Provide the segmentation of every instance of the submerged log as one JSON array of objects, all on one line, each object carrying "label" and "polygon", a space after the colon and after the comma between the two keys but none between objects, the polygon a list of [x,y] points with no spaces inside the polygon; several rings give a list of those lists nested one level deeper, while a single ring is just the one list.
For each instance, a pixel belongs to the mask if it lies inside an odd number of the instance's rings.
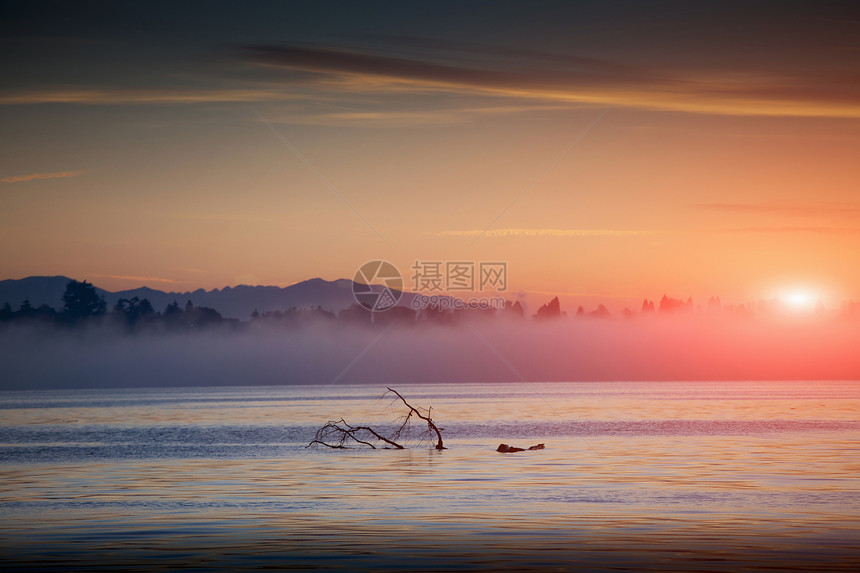
[{"label": "submerged log", "polygon": [[504,444],[500,444],[496,451],[502,453],[512,453],[524,451],[529,450],[536,450],[545,449],[545,445],[543,443],[528,447],[529,448],[521,448],[508,445],[503,443]]}]

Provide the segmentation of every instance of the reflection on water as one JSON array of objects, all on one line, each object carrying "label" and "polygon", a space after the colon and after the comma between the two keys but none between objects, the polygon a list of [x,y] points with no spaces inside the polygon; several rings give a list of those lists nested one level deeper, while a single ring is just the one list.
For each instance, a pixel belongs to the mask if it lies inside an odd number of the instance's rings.
[{"label": "reflection on water", "polygon": [[[351,450],[305,449],[317,426],[342,414],[349,421],[388,425],[399,412],[372,387],[305,387],[19,392],[0,394],[0,504],[0,564],[38,569],[180,569],[198,570],[278,568],[405,570],[584,570],[646,567],[655,570],[857,569],[860,565],[860,382],[676,383],[400,386],[413,403],[430,406],[445,431],[447,449]],[[510,454],[494,452],[499,442],[525,446],[545,441],[546,450]]]}]

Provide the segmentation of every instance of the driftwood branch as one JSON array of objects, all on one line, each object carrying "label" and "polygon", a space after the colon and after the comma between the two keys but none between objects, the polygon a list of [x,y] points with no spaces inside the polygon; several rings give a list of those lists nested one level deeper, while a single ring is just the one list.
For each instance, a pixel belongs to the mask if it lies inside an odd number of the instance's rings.
[{"label": "driftwood branch", "polygon": [[316,431],[314,438],[307,447],[319,445],[336,449],[345,449],[353,445],[367,446],[373,449],[380,447],[384,448],[405,449],[399,442],[403,439],[409,438],[412,416],[419,418],[427,423],[427,429],[424,434],[426,436],[435,434],[435,449],[440,450],[444,449],[441,431],[436,425],[430,416],[430,408],[424,411],[409,404],[401,394],[391,388],[387,388],[387,392],[383,396],[391,393],[405,405],[408,410],[406,414],[398,418],[398,426],[390,433],[386,435],[369,426],[354,426],[348,423],[342,418],[336,421],[330,420]]},{"label": "driftwood branch", "polygon": [[396,395],[409,410],[409,413],[402,417],[402,422],[395,435],[399,437],[402,432],[406,431],[409,425],[412,415],[414,415],[427,423],[429,431],[432,431],[436,436],[437,441],[434,449],[440,450],[445,449],[440,430],[433,421],[430,416],[430,409],[427,409],[427,415],[423,414],[416,408],[407,402],[402,395],[388,386],[387,391]]},{"label": "driftwood branch", "polygon": [[321,445],[332,448],[339,449],[347,448],[349,443],[353,442],[376,449],[376,445],[370,440],[381,442],[397,449],[404,449],[401,445],[385,437],[369,426],[352,426],[342,418],[336,421],[329,421],[316,431],[314,438],[308,445]]}]

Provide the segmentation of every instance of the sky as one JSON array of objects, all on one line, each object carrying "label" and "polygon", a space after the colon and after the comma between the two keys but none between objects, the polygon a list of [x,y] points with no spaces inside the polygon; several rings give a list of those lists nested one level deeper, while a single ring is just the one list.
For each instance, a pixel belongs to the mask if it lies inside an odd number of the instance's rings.
[{"label": "sky", "polygon": [[803,294],[832,306],[860,295],[860,9],[848,2],[536,2],[87,3],[3,2],[0,36],[0,278],[63,274],[115,291],[144,285],[163,290],[209,289],[240,284],[288,285],[311,277],[350,278],[366,260],[388,260],[401,270],[408,289],[414,261],[506,262],[509,296],[562,297],[567,304],[605,302],[611,306],[668,296],[737,303]]}]

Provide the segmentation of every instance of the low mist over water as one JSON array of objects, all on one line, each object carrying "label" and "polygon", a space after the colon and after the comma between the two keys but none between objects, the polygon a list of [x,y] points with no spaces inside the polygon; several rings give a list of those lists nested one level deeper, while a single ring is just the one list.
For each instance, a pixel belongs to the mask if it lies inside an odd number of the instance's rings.
[{"label": "low mist over water", "polygon": [[608,320],[571,318],[540,322],[501,319],[468,321],[458,325],[357,325],[316,321],[293,328],[251,323],[247,328],[134,334],[106,327],[74,330],[49,330],[21,327],[0,329],[0,352],[4,373],[1,384],[3,389],[299,384],[480,382],[577,380],[850,379],[860,376],[860,333],[853,321],[800,319],[747,320],[733,317],[683,316]]}]

